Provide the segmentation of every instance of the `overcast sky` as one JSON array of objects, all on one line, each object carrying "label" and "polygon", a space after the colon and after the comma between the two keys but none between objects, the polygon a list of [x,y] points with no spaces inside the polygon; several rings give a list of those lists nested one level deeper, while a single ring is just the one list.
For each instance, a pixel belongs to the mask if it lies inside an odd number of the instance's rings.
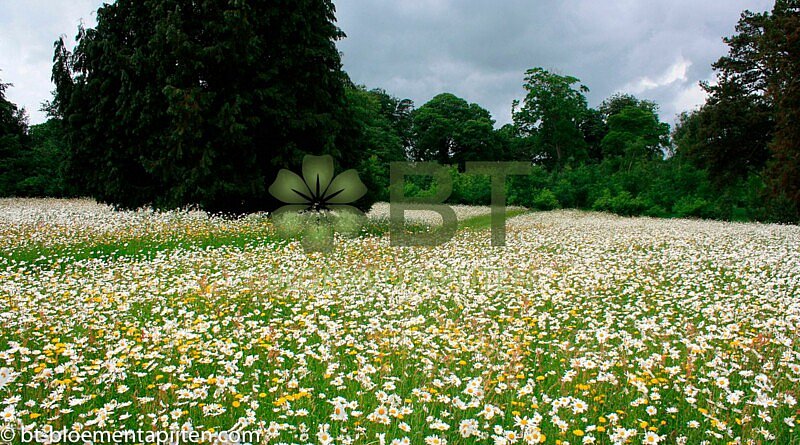
[{"label": "overcast sky", "polygon": [[[663,119],[671,123],[676,113],[696,107],[704,98],[697,82],[714,79],[710,64],[727,51],[720,38],[733,34],[741,10],[763,11],[771,8],[772,0],[404,0],[335,0],[339,25],[349,36],[339,44],[346,70],[355,82],[385,89],[396,96],[413,99],[419,106],[440,92],[450,92],[488,108],[500,125],[509,121],[511,101],[524,95],[521,87],[525,70],[537,66],[579,78],[591,89],[589,100],[593,106],[615,92],[627,92],[659,102]],[[50,98],[50,76],[53,42],[61,33],[73,38],[80,20],[92,27],[95,22],[95,9],[104,2],[96,0],[0,0],[0,80],[15,85],[6,93],[11,100],[27,109],[33,124],[46,119],[39,110],[41,102]]]}]

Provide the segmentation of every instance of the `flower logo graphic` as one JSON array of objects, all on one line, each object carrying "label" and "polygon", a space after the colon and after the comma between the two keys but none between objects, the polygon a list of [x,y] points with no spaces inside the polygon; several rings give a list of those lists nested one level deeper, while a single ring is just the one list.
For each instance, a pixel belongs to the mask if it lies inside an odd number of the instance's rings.
[{"label": "flower logo graphic", "polygon": [[334,161],[330,155],[318,156],[306,155],[303,160],[302,178],[295,173],[285,169],[281,169],[276,179],[269,189],[270,194],[282,202],[298,208],[305,206],[304,210],[312,211],[333,210],[337,207],[353,203],[366,194],[367,188],[361,181],[355,169],[349,169],[334,178]]},{"label": "flower logo graphic", "polygon": [[364,215],[356,208],[350,205],[365,195],[368,189],[361,181],[356,170],[350,169],[334,177],[334,161],[330,155],[318,156],[306,155],[303,160],[302,176],[285,169],[280,170],[277,177],[269,189],[270,194],[287,205],[280,208],[273,214],[273,220],[280,233],[288,238],[300,237],[306,251],[330,251],[333,247],[334,233],[349,234],[357,233],[363,223]]}]

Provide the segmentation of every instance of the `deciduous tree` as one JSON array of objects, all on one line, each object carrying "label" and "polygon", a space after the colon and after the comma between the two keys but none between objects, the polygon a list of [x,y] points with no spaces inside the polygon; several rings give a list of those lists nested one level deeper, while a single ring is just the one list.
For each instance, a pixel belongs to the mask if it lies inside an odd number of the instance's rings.
[{"label": "deciduous tree", "polygon": [[435,161],[445,164],[457,164],[463,169],[464,162],[475,160],[479,161],[492,160],[496,157],[499,146],[493,127],[494,122],[489,112],[476,104],[470,104],[465,100],[449,93],[443,93],[435,97],[412,113],[413,119],[414,145],[412,151],[412,159],[422,161]]},{"label": "deciduous tree", "polygon": [[585,95],[589,90],[577,78],[552,73],[542,68],[534,68],[526,72],[524,88],[528,93],[522,103],[515,101],[512,114],[515,125],[521,137],[528,138],[531,146],[531,160],[550,166],[561,167],[570,160],[583,161],[587,156],[586,144],[580,126],[587,111],[587,101]]}]

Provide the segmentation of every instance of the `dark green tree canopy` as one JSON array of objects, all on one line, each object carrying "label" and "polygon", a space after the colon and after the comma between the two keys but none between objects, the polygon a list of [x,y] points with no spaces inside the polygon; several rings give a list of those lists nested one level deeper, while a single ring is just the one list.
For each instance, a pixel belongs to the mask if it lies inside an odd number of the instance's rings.
[{"label": "dark green tree canopy", "polygon": [[693,162],[699,167],[708,169],[715,181],[724,184],[746,176],[748,173],[762,171],[769,156],[768,145],[773,133],[774,123],[771,107],[762,100],[755,100],[734,83],[726,82],[714,87],[714,93],[703,107],[693,112],[681,114],[673,137],[677,150],[677,155]]},{"label": "dark green tree canopy", "polygon": [[196,203],[207,209],[234,211],[268,207],[275,202],[268,197],[265,189],[279,168],[299,164],[304,154],[328,153],[350,165],[357,162],[354,145],[358,131],[346,111],[344,87],[346,80],[334,42],[344,35],[334,24],[334,6],[330,0],[278,0],[259,2],[216,0],[119,0],[98,9],[96,29],[80,30],[74,54],[66,50],[62,41],[57,42],[53,75],[57,90],[54,102],[56,114],[64,119],[70,150],[69,168],[72,179],[100,199],[131,208],[149,203],[162,208]]},{"label": "dark green tree canopy", "polygon": [[498,145],[494,132],[494,123],[489,112],[476,104],[470,104],[465,100],[449,93],[444,93],[436,96],[412,113],[414,138],[415,144],[412,150],[412,159],[420,161],[435,161],[445,164],[458,164],[463,167],[464,162],[475,160],[491,160]]},{"label": "dark green tree canopy", "polygon": [[413,124],[412,113],[414,109],[414,102],[409,99],[400,99],[390,94],[383,89],[371,89],[369,93],[376,98],[379,104],[379,114],[388,121],[394,133],[402,140],[404,155],[409,152],[413,144]]},{"label": "dark green tree canopy", "polygon": [[613,114],[608,117],[608,124],[609,132],[601,142],[604,158],[624,157],[629,160],[638,159],[656,159],[664,156],[664,149],[669,142],[669,125],[659,121],[658,115],[651,109],[630,105]]},{"label": "dark green tree canopy", "polygon": [[24,137],[27,131],[27,117],[24,109],[20,109],[17,105],[9,101],[5,96],[7,89],[13,85],[4,83],[0,79],[0,137]]},{"label": "dark green tree canopy", "polygon": [[602,161],[603,155],[601,143],[609,130],[608,125],[601,111],[593,108],[587,110],[579,124],[579,128],[583,135],[583,138],[586,144],[588,157],[592,161]]},{"label": "dark green tree canopy", "polygon": [[411,142],[411,112],[414,103],[407,99],[400,100],[381,90],[368,90],[363,86],[347,88],[348,109],[356,125],[360,129],[358,146],[361,151],[362,162],[357,167],[368,190],[366,201],[388,200],[389,163],[405,160],[407,150]]},{"label": "dark green tree canopy", "polygon": [[534,68],[526,72],[524,88],[527,94],[521,105],[516,100],[513,106],[512,116],[519,135],[530,140],[530,159],[546,165],[559,167],[570,161],[581,161],[587,158],[586,143],[580,128],[588,109],[585,95],[589,90],[577,78],[552,73],[542,68]]},{"label": "dark green tree canopy", "polygon": [[4,83],[0,80],[0,196],[12,196],[21,194],[20,184],[24,178],[25,160],[28,148],[27,119],[25,111],[5,98],[6,89],[12,85]]},{"label": "dark green tree canopy", "polygon": [[621,113],[626,108],[631,107],[638,108],[653,115],[657,115],[659,106],[654,102],[647,100],[640,99],[630,94],[621,93],[617,93],[602,102],[598,109],[604,120],[608,121],[611,116]]},{"label": "dark green tree canopy", "polygon": [[770,190],[768,200],[777,219],[787,221],[800,221],[800,124],[800,85],[800,0],[777,0],[772,11],[758,14],[745,10],[736,28],[737,34],[724,40],[729,48],[728,54],[717,61],[713,66],[717,72],[719,81],[715,85],[702,84],[710,96],[706,104],[697,112],[683,116],[675,135],[679,155],[710,171],[718,182],[730,183],[754,171],[761,171],[766,164],[765,176]]},{"label": "dark green tree canopy", "polygon": [[[264,1],[220,0],[120,0],[99,9],[96,29],[79,28],[76,47],[70,52],[62,39],[56,42],[52,77],[57,87],[52,101],[45,106],[52,120],[29,128],[23,111],[4,98],[8,86],[0,83],[0,196],[91,196],[129,208],[148,204],[168,208],[196,204],[210,210],[244,211],[270,208],[277,203],[265,191],[280,167],[298,168],[304,155],[331,153],[342,168],[357,168],[370,191],[358,205],[388,199],[389,163],[405,159],[463,165],[470,160],[527,161],[536,164],[530,176],[511,179],[509,201],[537,208],[581,207],[632,215],[712,217],[800,222],[800,18],[800,0],[776,0],[773,11],[758,14],[743,12],[734,36],[724,39],[730,51],[713,65],[719,80],[713,84],[701,84],[710,95],[701,109],[682,114],[670,140],[669,127],[659,120],[657,104],[628,94],[614,94],[595,108],[588,108],[585,88],[577,78],[537,68],[525,72],[525,99],[513,102],[512,122],[497,130],[488,111],[451,94],[440,94],[415,111],[413,101],[398,98],[383,90],[355,86],[343,72],[334,41],[344,36],[335,24],[332,0]],[[486,204],[486,178],[460,175],[454,166],[454,201]],[[408,182],[408,193],[430,194],[430,181]]]},{"label": "dark green tree canopy", "polygon": [[771,19],[764,27],[764,35],[759,41],[764,56],[756,60],[763,65],[766,73],[767,96],[774,103],[776,129],[774,138],[769,147],[772,157],[768,164],[769,185],[773,200],[782,213],[781,220],[800,223],[800,0],[778,0],[772,12]]}]

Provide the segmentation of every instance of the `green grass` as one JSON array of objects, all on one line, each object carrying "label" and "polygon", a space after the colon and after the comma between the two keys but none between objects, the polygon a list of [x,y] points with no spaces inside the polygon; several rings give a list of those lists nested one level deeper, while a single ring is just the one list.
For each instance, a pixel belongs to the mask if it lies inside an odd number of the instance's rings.
[{"label": "green grass", "polygon": [[[74,262],[90,259],[109,259],[128,258],[145,259],[152,258],[159,253],[182,249],[187,250],[199,250],[226,247],[243,249],[249,246],[273,244],[282,245],[292,239],[279,235],[266,221],[262,224],[249,227],[245,230],[230,232],[214,230],[206,231],[199,234],[188,234],[178,231],[170,234],[156,233],[151,236],[144,236],[87,242],[79,242],[56,245],[24,245],[12,250],[0,251],[0,260],[11,262],[39,265]],[[389,233],[391,224],[386,220],[369,220],[360,231],[360,236],[383,236]],[[491,228],[491,215],[487,214],[458,222],[459,230],[479,231]],[[408,222],[404,228],[410,233],[421,233],[437,229],[420,223]],[[526,213],[527,210],[514,210],[506,211],[506,219]]]},{"label": "green grass", "polygon": [[82,242],[53,246],[31,245],[7,251],[0,252],[0,258],[9,262],[26,263],[37,265],[50,264],[54,262],[64,263],[92,259],[115,259],[125,257],[144,259],[152,258],[159,253],[181,249],[204,249],[226,247],[242,248],[253,245],[266,245],[272,243],[282,243],[283,241],[265,228],[261,230],[231,233],[207,233],[200,235],[173,235],[166,239],[160,236],[140,237],[101,242]]},{"label": "green grass", "polygon": [[[467,219],[459,222],[459,229],[476,231],[490,229],[492,216],[488,214]],[[528,210],[516,209],[510,210],[506,209],[506,221],[514,217],[528,213]]]}]

